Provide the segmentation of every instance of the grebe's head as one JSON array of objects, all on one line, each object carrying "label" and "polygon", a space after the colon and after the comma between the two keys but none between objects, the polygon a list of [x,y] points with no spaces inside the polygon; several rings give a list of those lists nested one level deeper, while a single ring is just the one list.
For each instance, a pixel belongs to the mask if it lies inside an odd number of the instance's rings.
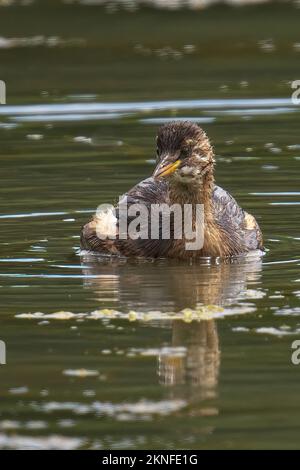
[{"label": "grebe's head", "polygon": [[213,175],[214,160],[213,149],[205,132],[196,124],[189,121],[172,121],[160,127],[157,138],[157,166],[153,174],[154,178],[170,178],[172,181],[184,184],[197,183],[201,185],[205,176]]}]

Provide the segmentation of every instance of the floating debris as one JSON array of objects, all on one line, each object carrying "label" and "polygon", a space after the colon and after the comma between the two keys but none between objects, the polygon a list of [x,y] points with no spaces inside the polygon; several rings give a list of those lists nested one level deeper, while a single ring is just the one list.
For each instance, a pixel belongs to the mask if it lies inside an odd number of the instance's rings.
[{"label": "floating debris", "polygon": [[293,308],[285,307],[281,309],[276,311],[275,314],[276,315],[296,316],[299,316],[300,314],[300,306],[299,308],[298,306]]},{"label": "floating debris", "polygon": [[263,170],[272,171],[279,169],[279,167],[275,165],[264,165],[261,167]]},{"label": "floating debris", "polygon": [[196,46],[192,44],[187,44],[185,45],[184,45],[183,49],[186,54],[191,54],[195,52],[196,48]]},{"label": "floating debris", "polygon": [[297,52],[300,52],[300,43],[294,43],[293,45],[293,49]]},{"label": "floating debris", "polygon": [[18,421],[8,420],[2,420],[4,421],[0,421],[0,430],[13,430],[22,428],[34,430],[43,429],[47,428],[47,423],[44,421],[40,421],[38,420],[25,422],[23,423]]},{"label": "floating debris", "polygon": [[244,296],[247,298],[254,299],[260,299],[265,297],[266,296],[266,292],[263,291],[258,289],[248,289],[244,292]]},{"label": "floating debris", "polygon": [[139,417],[139,419],[148,418],[154,415],[167,416],[186,407],[186,401],[179,399],[172,399],[168,400],[155,401],[145,400],[141,400],[134,403],[126,402],[120,403],[104,402],[96,401],[91,403],[67,402],[56,402],[56,401],[38,404],[36,402],[32,404],[33,408],[39,411],[43,411],[48,413],[60,411],[70,411],[77,415],[83,415],[91,413],[100,416],[107,416],[117,419],[121,413],[128,413],[131,419],[133,417]]},{"label": "floating debris", "polygon": [[184,309],[182,312],[183,316],[183,320],[187,323],[188,323],[192,322],[193,318],[193,311],[190,309]]},{"label": "floating debris", "polygon": [[134,47],[135,54],[136,53],[143,56],[156,56],[162,59],[170,59],[177,60],[181,59],[185,55],[190,55],[196,52],[196,46],[192,44],[188,44],[184,45],[178,49],[175,48],[168,45],[163,46],[159,48],[154,49],[143,45],[144,44],[136,44]]},{"label": "floating debris", "polygon": [[58,422],[58,426],[63,428],[67,428],[74,427],[75,425],[75,421],[70,419],[63,419],[59,421]]},{"label": "floating debris", "polygon": [[41,421],[38,420],[34,421],[28,421],[25,425],[24,427],[27,429],[33,430],[37,430],[46,429],[48,426],[46,422],[45,421]]},{"label": "floating debris", "polygon": [[83,396],[88,397],[94,397],[96,394],[95,390],[84,390],[83,392]]},{"label": "floating debris", "polygon": [[268,38],[270,39],[266,39],[259,41],[258,45],[262,51],[267,53],[274,52],[276,48],[274,43],[273,40],[274,39]]},{"label": "floating debris", "polygon": [[8,420],[4,420],[0,422],[0,430],[11,430],[18,429],[22,426],[21,425],[18,421]]},{"label": "floating debris", "polygon": [[87,377],[98,376],[99,374],[99,372],[95,370],[90,370],[82,368],[83,369],[67,369],[63,371],[63,375],[77,377],[83,378]]},{"label": "floating debris", "polygon": [[9,389],[9,392],[12,394],[20,395],[28,393],[29,390],[28,387],[24,386],[20,387],[18,387]]},{"label": "floating debris", "polygon": [[287,148],[290,150],[300,150],[300,144],[296,144],[292,145],[288,145]]},{"label": "floating debris", "polygon": [[157,356],[163,357],[161,356],[168,357],[185,357],[187,353],[187,348],[183,346],[179,347],[165,346],[167,347],[157,348],[150,348],[146,349],[138,348],[131,348],[127,354],[131,357],[138,355],[144,357],[159,357]]},{"label": "floating debris", "polygon": [[[229,315],[245,314],[254,312],[256,309],[255,305],[243,302],[234,306],[226,307],[215,305],[200,305],[193,309],[187,308],[177,312],[165,312],[157,310],[145,312],[130,310],[128,313],[106,308],[86,313],[77,313],[61,311],[48,314],[40,312],[30,313],[22,313],[14,316],[19,319],[52,320],[74,320],[78,321],[91,320],[98,320],[123,319],[131,322],[138,321],[148,322],[149,321],[182,320],[186,322],[205,320],[210,320],[216,318],[222,318]],[[249,297],[254,299],[263,297],[265,295],[262,291],[249,291]]]},{"label": "floating debris", "polygon": [[250,331],[249,328],[245,327],[233,327],[232,330],[234,332],[248,332]]},{"label": "floating debris", "polygon": [[113,352],[109,349],[105,349],[101,351],[102,354],[107,355],[111,354]]},{"label": "floating debris", "polygon": [[44,137],[44,135],[40,134],[27,134],[26,138],[29,140],[37,140],[35,141],[42,140]]},{"label": "floating debris", "polygon": [[271,153],[278,154],[282,152],[282,149],[278,147],[270,147],[269,150]]},{"label": "floating debris", "polygon": [[86,45],[85,39],[81,38],[70,38],[66,39],[55,36],[47,37],[40,35],[29,37],[0,37],[0,49],[4,49],[34,47],[72,47],[77,46],[81,47]]},{"label": "floating debris", "polygon": [[257,333],[262,334],[266,334],[280,337],[282,336],[299,334],[299,330],[293,331],[287,331],[286,328],[280,328],[280,329],[272,327],[263,327],[253,330]]},{"label": "floating debris", "polygon": [[59,311],[51,314],[45,314],[41,312],[29,313],[17,314],[15,318],[33,319],[52,319],[63,320],[67,320],[80,317],[82,315],[80,314],[76,314],[71,312]]},{"label": "floating debris", "polygon": [[79,448],[83,443],[83,439],[79,438],[71,437],[67,437],[59,435],[53,435],[42,437],[35,437],[7,435],[3,433],[4,434],[0,434],[0,448],[19,450],[25,450],[29,449],[36,450],[71,450]]},{"label": "floating debris", "polygon": [[92,138],[87,137],[83,136],[76,136],[78,137],[74,137],[73,141],[79,143],[84,143],[91,144],[92,142]]},{"label": "floating debris", "polygon": [[130,311],[128,315],[129,322],[130,321],[136,321],[137,319],[137,312],[133,311]]}]

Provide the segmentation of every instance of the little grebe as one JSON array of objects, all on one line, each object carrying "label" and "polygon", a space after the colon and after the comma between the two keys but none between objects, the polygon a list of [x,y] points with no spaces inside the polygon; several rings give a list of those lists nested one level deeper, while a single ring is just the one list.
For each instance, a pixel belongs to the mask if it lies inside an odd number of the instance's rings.
[{"label": "little grebe", "polygon": [[[163,237],[161,231],[158,239],[129,238],[125,239],[119,236],[110,237],[111,214],[106,217],[95,215],[92,220],[83,227],[81,235],[81,249],[107,254],[141,257],[163,257],[184,259],[194,257],[225,257],[244,254],[252,250],[263,249],[262,233],[254,217],[240,208],[234,198],[227,192],[214,184],[214,152],[209,140],[204,131],[197,125],[188,121],[175,121],[163,125],[159,130],[157,138],[157,164],[153,176],[139,183],[124,195],[127,205],[136,204],[142,204],[149,210],[153,204],[178,204],[182,207],[187,204],[194,206],[200,203],[204,210],[204,235],[202,248],[195,250],[186,250],[185,239],[177,239],[172,233],[168,240]],[[120,216],[116,206],[116,220]],[[196,212],[192,211],[193,217]]]}]

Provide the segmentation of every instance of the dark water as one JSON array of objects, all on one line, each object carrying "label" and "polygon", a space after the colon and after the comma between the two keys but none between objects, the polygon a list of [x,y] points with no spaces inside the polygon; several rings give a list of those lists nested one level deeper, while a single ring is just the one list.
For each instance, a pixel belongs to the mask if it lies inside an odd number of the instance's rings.
[{"label": "dark water", "polygon": [[[238,9],[220,7],[198,12],[171,12],[147,10],[109,14],[100,8],[58,4],[53,5],[0,8],[0,76],[7,84],[7,106],[0,106],[1,171],[0,202],[0,290],[1,338],[7,345],[7,364],[0,366],[0,448],[299,448],[300,368],[291,363],[291,343],[300,337],[299,212],[300,108],[292,104],[290,82],[299,78],[299,13],[295,7],[273,5]],[[79,254],[79,229],[101,202],[111,202],[137,182],[152,173],[155,150],[154,139],[159,122],[172,118],[191,118],[201,123],[213,141],[217,157],[217,183],[231,192],[245,209],[255,214],[263,230],[267,254],[230,264],[202,263],[101,261]]]}]

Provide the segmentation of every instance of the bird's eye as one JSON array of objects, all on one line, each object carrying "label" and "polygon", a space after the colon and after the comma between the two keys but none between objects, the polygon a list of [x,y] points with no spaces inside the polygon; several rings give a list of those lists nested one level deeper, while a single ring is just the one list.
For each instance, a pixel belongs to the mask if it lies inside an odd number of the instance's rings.
[{"label": "bird's eye", "polygon": [[187,148],[183,148],[181,149],[180,158],[184,159],[182,158],[187,158],[189,154],[189,149]]}]

